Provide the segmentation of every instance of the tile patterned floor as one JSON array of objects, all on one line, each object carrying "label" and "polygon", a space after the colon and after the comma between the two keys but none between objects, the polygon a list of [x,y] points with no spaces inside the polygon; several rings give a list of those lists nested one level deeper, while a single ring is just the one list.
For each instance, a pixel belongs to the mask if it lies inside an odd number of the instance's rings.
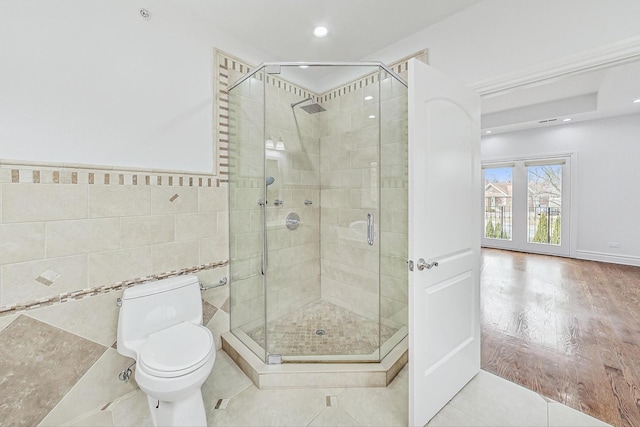
[{"label": "tile patterned floor", "polygon": [[[84,319],[91,319],[92,327],[82,322],[66,322],[64,331],[58,327],[70,314],[55,311],[35,313],[0,318],[0,427],[17,425],[42,426],[151,426],[151,421],[146,397],[137,387],[134,380],[125,384],[117,379],[117,373],[131,361],[104,344],[113,341],[115,328],[113,315],[115,297],[103,300],[104,306],[72,304],[68,308]],[[209,425],[230,426],[407,426],[408,368],[404,368],[387,388],[310,388],[275,390],[258,390],[224,351],[218,351],[213,371],[202,388]],[[482,370],[431,422],[428,426],[601,426],[606,424]],[[206,325],[214,331],[228,329],[228,315],[222,310],[208,310],[214,314]],[[95,319],[85,313],[97,308],[108,317]],[[213,293],[209,302],[219,304]],[[221,398],[227,404],[216,409]]]},{"label": "tile patterned floor", "polygon": [[[404,426],[408,425],[407,414],[408,370],[406,366],[387,388],[302,389],[258,390],[224,352],[219,352],[212,374],[203,386],[203,396],[207,412],[208,424],[212,426]],[[608,426],[599,421],[491,374],[482,371],[427,425],[431,427],[462,426]],[[129,393],[107,405],[67,421],[64,425],[83,426],[152,426],[145,396],[139,389]],[[226,407],[222,409],[214,409],[220,399],[225,399]]]},{"label": "tile patterned floor", "polygon": [[98,359],[105,352],[106,347],[21,314],[0,332],[0,397],[0,426],[31,426],[39,423],[67,393],[80,378]]},{"label": "tile patterned floor", "polygon": [[[378,332],[378,323],[340,307],[326,301],[320,300],[307,305],[297,310],[279,318],[268,322],[268,353],[280,353],[284,356],[328,355],[370,355],[378,349],[378,334],[383,343],[390,339],[397,330],[382,324]],[[264,339],[264,328],[260,327],[246,332],[255,341],[260,344]],[[327,331],[325,335],[316,335],[318,328]]]}]

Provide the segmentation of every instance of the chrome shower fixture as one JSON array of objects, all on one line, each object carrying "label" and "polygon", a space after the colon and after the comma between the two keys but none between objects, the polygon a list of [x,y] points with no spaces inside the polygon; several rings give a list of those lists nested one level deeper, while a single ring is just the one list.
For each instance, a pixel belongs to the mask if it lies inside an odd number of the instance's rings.
[{"label": "chrome shower fixture", "polygon": [[265,178],[265,182],[266,186],[270,186],[271,185],[275,182],[275,178],[271,176],[269,176]]},{"label": "chrome shower fixture", "polygon": [[[326,109],[317,103],[312,103],[312,104],[300,107],[304,110],[304,111],[310,114],[318,113],[319,112],[326,111]],[[314,98],[310,97],[303,100],[291,104],[292,109],[296,106],[303,103],[313,99]]]},{"label": "chrome shower fixture", "polygon": [[144,8],[140,8],[139,11],[140,16],[144,19],[148,21],[151,19],[151,15],[149,11],[148,10]]}]

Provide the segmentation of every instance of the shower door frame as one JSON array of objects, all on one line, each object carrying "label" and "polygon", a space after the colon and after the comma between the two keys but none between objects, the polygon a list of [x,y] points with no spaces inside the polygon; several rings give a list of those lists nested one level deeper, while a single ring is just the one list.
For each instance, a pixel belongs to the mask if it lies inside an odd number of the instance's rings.
[{"label": "shower door frame", "polygon": [[[280,67],[320,66],[329,67],[376,67],[379,73],[385,72],[399,83],[408,88],[407,82],[395,72],[383,63],[375,61],[355,62],[330,62],[316,61],[304,62],[263,62],[227,88],[228,93],[262,71],[265,78],[263,93],[263,105],[266,105],[266,75],[280,74]],[[262,258],[261,266],[264,310],[264,342],[259,344],[263,346],[264,354],[261,358],[265,363],[269,363],[270,357],[268,350],[268,339],[267,283],[268,261],[267,231],[266,222],[267,214],[266,210],[267,186],[265,185],[263,189],[260,208],[261,212]],[[337,356],[331,356],[323,355],[317,358],[302,356],[301,360],[294,361],[310,361],[319,362],[325,361],[337,362],[379,362],[383,357],[380,349],[383,344],[380,340],[380,322],[381,318],[380,307],[380,271],[378,271],[378,336],[377,359],[363,360],[363,357],[344,354]],[[378,163],[380,166],[380,157],[382,117],[378,117]],[[263,112],[263,139],[267,138],[266,108]],[[263,175],[267,176],[267,157],[265,152],[263,156]],[[376,211],[380,214],[380,199],[379,195]],[[378,264],[380,266],[380,245],[377,252]],[[378,194],[380,194],[380,173],[378,173]],[[380,113],[382,100],[378,100],[378,112]],[[270,70],[269,67],[277,67]],[[229,191],[229,199],[232,196]]]}]

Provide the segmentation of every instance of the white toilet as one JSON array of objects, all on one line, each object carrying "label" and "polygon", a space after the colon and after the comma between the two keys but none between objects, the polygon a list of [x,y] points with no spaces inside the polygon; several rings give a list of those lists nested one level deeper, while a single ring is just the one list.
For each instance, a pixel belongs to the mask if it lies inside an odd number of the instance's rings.
[{"label": "white toilet", "polygon": [[155,426],[206,426],[206,414],[200,388],[212,371],[216,353],[212,332],[202,325],[202,303],[198,278],[192,274],[147,283],[129,288],[124,291],[119,315],[117,337],[117,352],[136,360],[135,379],[141,390],[147,394],[150,412]]}]

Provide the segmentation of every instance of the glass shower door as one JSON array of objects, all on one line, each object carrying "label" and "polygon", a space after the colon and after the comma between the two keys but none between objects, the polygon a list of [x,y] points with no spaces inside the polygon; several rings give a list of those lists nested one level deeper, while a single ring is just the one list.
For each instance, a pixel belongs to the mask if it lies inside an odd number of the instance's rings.
[{"label": "glass shower door", "polygon": [[266,357],[265,350],[265,299],[263,270],[267,261],[263,256],[264,234],[263,224],[264,220],[263,211],[266,191],[264,149],[264,71],[259,71],[229,92],[230,119],[229,136],[229,169],[230,275],[230,327],[235,336],[264,361]]}]

